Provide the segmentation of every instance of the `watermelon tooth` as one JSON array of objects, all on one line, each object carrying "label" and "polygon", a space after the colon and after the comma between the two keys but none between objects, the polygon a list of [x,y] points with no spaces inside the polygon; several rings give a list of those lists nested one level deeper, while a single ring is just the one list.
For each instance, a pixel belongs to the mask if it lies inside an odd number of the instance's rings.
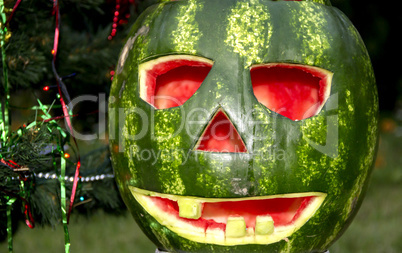
[{"label": "watermelon tooth", "polygon": [[227,220],[226,227],[226,237],[235,237],[233,238],[244,237],[246,234],[246,223],[244,217],[240,216],[229,216]]},{"label": "watermelon tooth", "polygon": [[183,218],[194,219],[198,219],[201,217],[202,211],[202,204],[201,202],[191,198],[178,198],[177,202],[179,209],[179,216]]},{"label": "watermelon tooth", "polygon": [[269,215],[261,215],[256,217],[255,233],[259,235],[269,235],[274,233],[274,223],[273,218]]}]

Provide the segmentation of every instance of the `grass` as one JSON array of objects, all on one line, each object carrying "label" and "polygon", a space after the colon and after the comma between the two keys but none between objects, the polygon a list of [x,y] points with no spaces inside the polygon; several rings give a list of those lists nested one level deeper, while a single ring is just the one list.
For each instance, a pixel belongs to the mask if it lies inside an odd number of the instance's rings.
[{"label": "grass", "polygon": [[[87,218],[80,216],[74,218],[70,221],[69,230],[71,244],[70,253],[81,252],[90,253],[113,252],[120,253],[129,252],[144,253],[149,252],[153,253],[156,249],[151,242],[143,235],[133,219],[129,215],[117,216],[98,212]],[[33,252],[64,252],[64,234],[61,226],[54,229],[48,227],[31,229],[27,228],[21,226],[14,238],[14,253]],[[6,244],[1,244],[0,252],[7,252]]]},{"label": "grass", "polygon": [[[365,200],[358,214],[352,224],[342,237],[330,248],[330,253],[391,253],[402,252],[402,203],[401,199],[402,187],[402,138],[390,133],[382,134],[379,153],[378,163],[373,173],[371,183]],[[111,252],[124,253],[151,253],[155,252],[155,247],[142,233],[129,214],[118,216],[96,212],[88,218],[73,215],[69,227],[71,242],[71,253],[107,253]],[[53,229],[48,227],[42,228],[36,228],[32,230],[22,225],[14,236],[14,253],[49,252],[64,252],[64,238],[63,231],[61,226]],[[7,245],[4,241],[0,246],[0,252],[7,252]]]}]

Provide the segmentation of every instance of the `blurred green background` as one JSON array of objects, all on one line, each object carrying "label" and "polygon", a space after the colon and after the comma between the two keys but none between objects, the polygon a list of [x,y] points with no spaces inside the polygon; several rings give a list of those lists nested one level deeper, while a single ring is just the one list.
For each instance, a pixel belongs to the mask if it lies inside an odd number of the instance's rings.
[{"label": "blurred green background", "polygon": [[[360,32],[370,54],[377,80],[380,102],[381,117],[380,126],[381,132],[378,156],[367,195],[357,216],[347,231],[330,249],[330,253],[391,253],[402,252],[402,202],[401,198],[402,188],[402,76],[401,65],[402,52],[398,38],[402,21],[398,6],[392,6],[393,3],[374,0],[361,1],[353,0],[332,0],[333,5],[343,11],[352,21]],[[127,29],[122,27],[114,42],[107,44],[98,43],[96,38],[106,38],[111,30],[115,1],[85,1],[62,1],[63,21],[79,32],[74,34],[69,31],[71,43],[76,43],[78,37],[92,36],[93,43],[88,46],[84,43],[74,47],[65,42],[61,43],[59,52],[66,52],[59,58],[73,60],[71,64],[65,60],[59,60],[61,67],[67,67],[60,72],[67,74],[74,72],[82,73],[72,81],[66,80],[72,92],[72,97],[82,94],[98,94],[102,92],[108,93],[110,82],[110,71],[117,60],[118,52]],[[155,248],[149,240],[144,236],[128,213],[114,215],[100,210],[85,216],[73,212],[69,227],[71,239],[71,253],[112,252],[128,252],[143,253],[154,252]],[[49,56],[41,58],[35,53],[36,66],[40,66],[41,60],[45,63],[41,69],[29,69],[29,64],[25,66],[21,62],[15,65],[15,70],[10,66],[10,76],[15,71],[15,84],[12,90],[15,104],[35,103],[36,97],[46,100],[48,95],[42,95],[40,88],[53,82],[49,65]],[[14,253],[41,252],[64,252],[64,236],[62,226],[50,227],[37,227],[31,230],[21,223],[14,236]],[[76,127],[82,126],[82,131],[91,132],[96,126],[97,116],[84,114],[76,119]],[[51,46],[54,29],[52,21],[42,29],[40,45],[48,50]],[[139,12],[151,4],[154,0],[138,1],[136,8],[131,13],[127,27],[132,23]],[[32,112],[17,111],[14,115],[14,129],[20,123],[32,119]],[[38,3],[42,4],[40,8],[49,8],[50,2],[27,0],[22,2],[31,7]],[[21,66],[25,68],[21,76],[29,75],[23,84],[17,82],[24,77],[19,77],[17,68]],[[49,19],[51,14],[48,10],[43,14],[33,12],[38,18]],[[0,245],[0,252],[7,252],[7,244],[4,240]],[[110,51],[100,54],[101,47],[109,47]],[[86,109],[88,113],[96,109],[90,104]],[[86,59],[85,64],[75,59],[79,56]],[[89,56],[82,53],[87,51],[95,52]],[[13,26],[14,31],[24,27]],[[103,62],[104,68],[97,68]],[[44,72],[36,77],[39,71]],[[80,151],[86,153],[85,148]],[[15,1],[7,1],[11,4]]]}]

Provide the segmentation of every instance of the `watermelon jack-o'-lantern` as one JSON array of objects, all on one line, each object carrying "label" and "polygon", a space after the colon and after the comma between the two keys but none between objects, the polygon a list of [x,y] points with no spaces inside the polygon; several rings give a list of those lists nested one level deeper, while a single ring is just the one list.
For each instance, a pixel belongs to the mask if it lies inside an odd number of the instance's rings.
[{"label": "watermelon jack-o'-lantern", "polygon": [[178,1],[165,1],[149,8],[138,19],[121,53],[113,82],[109,104],[110,144],[116,177],[123,199],[142,230],[162,251],[178,252],[321,252],[327,249],[344,231],[355,215],[364,195],[375,156],[377,140],[378,102],[372,67],[363,42],[349,20],[326,0],[294,1],[250,0],[182,0]]}]

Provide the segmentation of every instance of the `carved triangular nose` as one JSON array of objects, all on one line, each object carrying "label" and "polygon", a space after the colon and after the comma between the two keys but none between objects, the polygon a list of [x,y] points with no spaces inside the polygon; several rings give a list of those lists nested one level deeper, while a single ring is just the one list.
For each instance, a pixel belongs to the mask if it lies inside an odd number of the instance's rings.
[{"label": "carved triangular nose", "polygon": [[222,109],[219,109],[215,114],[211,121],[208,124],[200,138],[197,143],[195,150],[198,150],[208,152],[220,152],[243,153],[248,153],[247,149],[242,139],[235,128],[232,123]]}]

